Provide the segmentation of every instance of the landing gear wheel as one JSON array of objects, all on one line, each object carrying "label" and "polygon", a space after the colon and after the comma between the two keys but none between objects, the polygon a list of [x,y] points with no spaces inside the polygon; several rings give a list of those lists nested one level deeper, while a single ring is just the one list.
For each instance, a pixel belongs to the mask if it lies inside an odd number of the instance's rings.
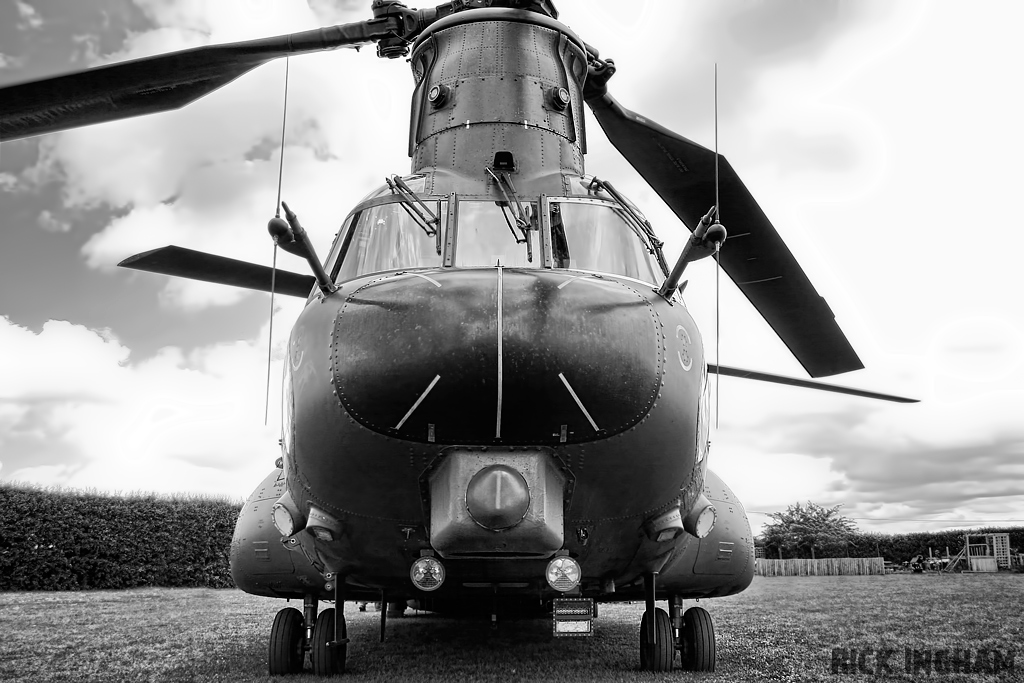
[{"label": "landing gear wheel", "polygon": [[302,613],[293,608],[284,608],[278,612],[272,625],[269,643],[268,662],[270,675],[280,675],[300,673],[303,667],[304,653],[304,622]]},{"label": "landing gear wheel", "polygon": [[[641,669],[647,671],[669,671],[673,668],[675,653],[672,625],[669,616],[664,610],[658,608],[653,611],[645,611],[640,625],[640,661]],[[650,633],[656,624],[656,636],[653,647],[650,642]]]},{"label": "landing gear wheel", "polygon": [[[318,676],[329,676],[344,673],[347,651],[347,632],[346,623],[343,615],[338,615],[337,622],[339,633],[336,640],[335,635],[335,608],[329,608],[320,613],[314,625],[311,647],[311,657],[314,674]],[[336,644],[332,644],[335,640],[340,641]]]},{"label": "landing gear wheel", "polygon": [[682,627],[680,631],[682,667],[684,670],[715,672],[716,652],[714,628],[710,614],[702,608],[694,607],[687,610],[682,616]]}]

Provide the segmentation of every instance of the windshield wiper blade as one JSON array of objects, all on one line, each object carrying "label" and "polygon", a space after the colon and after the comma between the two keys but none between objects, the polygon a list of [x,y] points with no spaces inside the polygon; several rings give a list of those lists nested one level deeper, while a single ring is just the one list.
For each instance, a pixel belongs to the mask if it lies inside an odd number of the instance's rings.
[{"label": "windshield wiper blade", "polygon": [[403,207],[410,216],[424,231],[429,236],[435,237],[437,255],[441,254],[440,220],[430,209],[408,186],[398,175],[394,175],[390,178],[384,178],[392,192],[401,198]]},{"label": "windshield wiper blade", "polygon": [[[532,243],[529,239],[530,221],[528,214],[516,192],[510,176],[507,171],[501,171],[499,176],[490,168],[486,168],[487,172],[493,177],[505,199],[505,203],[500,205],[507,224],[517,244],[526,244],[527,250],[528,262],[533,263],[533,254]],[[508,214],[511,213],[517,227],[522,233],[522,239],[517,235]]]},{"label": "windshield wiper blade", "polygon": [[660,267],[666,276],[670,273],[662,251],[664,243],[658,239],[649,221],[637,212],[618,192],[611,183],[594,177],[591,182],[589,189],[596,187],[603,190],[614,199],[627,223],[652,255],[656,257]]}]

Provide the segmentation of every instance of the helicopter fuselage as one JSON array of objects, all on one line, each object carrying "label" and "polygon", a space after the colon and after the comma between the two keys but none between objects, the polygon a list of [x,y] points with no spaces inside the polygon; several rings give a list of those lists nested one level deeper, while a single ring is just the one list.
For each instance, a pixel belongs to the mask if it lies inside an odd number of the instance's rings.
[{"label": "helicopter fuselage", "polygon": [[[583,85],[587,65],[584,45],[563,25],[537,13],[496,9],[465,12],[439,21],[419,37],[410,57],[416,82],[410,135],[411,175],[393,178],[359,204],[344,223],[324,264],[337,290],[314,289],[292,332],[286,361],[282,470],[268,478],[264,500],[252,500],[240,522],[233,553],[235,582],[252,593],[299,596],[319,584],[323,599],[339,584],[323,577],[342,577],[346,594],[420,600],[436,608],[465,603],[481,590],[533,599],[558,595],[544,580],[544,567],[553,556],[566,555],[581,564],[581,594],[606,599],[636,598],[646,574],[661,573],[659,592],[694,597],[730,594],[749,585],[753,569],[750,529],[735,496],[707,469],[709,408],[706,364],[699,332],[677,293],[665,298],[656,291],[665,269],[659,243],[640,212],[606,183],[584,174]],[[423,555],[435,555],[447,570],[445,584],[428,596],[409,584],[410,565]],[[713,505],[718,523],[700,539],[683,522]],[[249,528],[265,519],[272,504],[283,525]],[[248,545],[259,536],[260,560]]]},{"label": "helicopter fuselage", "polygon": [[[438,552],[448,572],[448,583],[433,598],[463,599],[465,590],[503,584],[509,594],[548,594],[542,567],[558,551],[567,552],[583,565],[583,591],[614,599],[608,586],[631,584],[648,571],[665,571],[664,590],[700,597],[745,588],[752,572],[750,533],[736,500],[715,477],[706,475],[708,436],[707,376],[699,332],[682,304],[663,300],[649,284],[625,278],[565,269],[494,268],[398,270],[349,280],[330,296],[312,298],[292,332],[287,361],[283,472],[297,516],[328,519],[329,539],[296,533],[297,548],[320,573],[346,577],[352,589],[414,599],[408,580],[409,567],[424,551]],[[513,514],[496,529],[466,513],[474,473],[503,465],[524,476],[526,511],[517,514],[514,485],[485,491],[492,515]],[[672,534],[659,542],[650,524],[670,510],[690,511],[705,493],[720,509],[721,539]],[[236,549],[236,582],[249,591],[280,596],[302,587],[285,574],[261,574],[241,542]],[[706,544],[703,562],[714,570],[714,581],[694,581],[695,545]],[[277,540],[269,554],[287,553],[288,544]]]}]

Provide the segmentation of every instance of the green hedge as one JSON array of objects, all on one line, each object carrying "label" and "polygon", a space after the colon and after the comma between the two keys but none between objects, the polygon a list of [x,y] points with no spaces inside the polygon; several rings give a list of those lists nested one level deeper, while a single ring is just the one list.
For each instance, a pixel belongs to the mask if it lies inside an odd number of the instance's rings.
[{"label": "green hedge", "polygon": [[241,503],[198,496],[169,497],[150,494],[118,496],[0,484],[0,590],[59,590],[116,589],[143,586],[194,587],[232,587],[228,563],[230,542]]},{"label": "green hedge", "polygon": [[[242,503],[199,496],[166,497],[152,494],[121,496],[0,484],[0,590],[60,590],[115,589],[145,586],[192,587],[232,587],[228,559],[231,538]],[[873,557],[879,554],[890,561],[903,562],[931,547],[936,555],[941,555],[947,546],[954,555],[963,547],[963,530],[898,534],[852,533],[846,553],[851,557]],[[971,533],[1010,533],[1010,547],[1024,551],[1024,528],[985,527]],[[766,557],[777,557],[778,548],[767,546]]]}]

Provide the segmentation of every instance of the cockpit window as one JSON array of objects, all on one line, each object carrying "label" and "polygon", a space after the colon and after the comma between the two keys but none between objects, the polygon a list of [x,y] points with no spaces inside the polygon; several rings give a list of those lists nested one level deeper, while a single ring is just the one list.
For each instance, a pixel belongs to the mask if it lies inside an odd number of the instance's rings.
[{"label": "cockpit window", "polygon": [[601,272],[621,275],[654,284],[660,281],[661,273],[658,263],[634,228],[622,215],[622,209],[615,205],[599,202],[560,201],[551,203],[551,226],[553,266],[557,268],[568,268]]},{"label": "cockpit window", "polygon": [[[437,253],[437,238],[426,232],[420,224],[413,219],[400,201],[366,208],[353,218],[350,230],[343,238],[345,242],[340,267],[335,276],[335,282],[342,282],[369,273],[403,268],[438,267],[443,266],[443,256]],[[425,204],[438,216],[442,216],[442,202],[425,200]]]},{"label": "cockpit window", "polygon": [[524,232],[518,229],[510,209],[492,201],[460,201],[458,205],[458,226],[455,265],[463,267],[493,266],[498,265],[521,268],[540,267],[542,259],[540,251],[536,204],[523,201],[524,208],[529,216],[530,227]]}]

